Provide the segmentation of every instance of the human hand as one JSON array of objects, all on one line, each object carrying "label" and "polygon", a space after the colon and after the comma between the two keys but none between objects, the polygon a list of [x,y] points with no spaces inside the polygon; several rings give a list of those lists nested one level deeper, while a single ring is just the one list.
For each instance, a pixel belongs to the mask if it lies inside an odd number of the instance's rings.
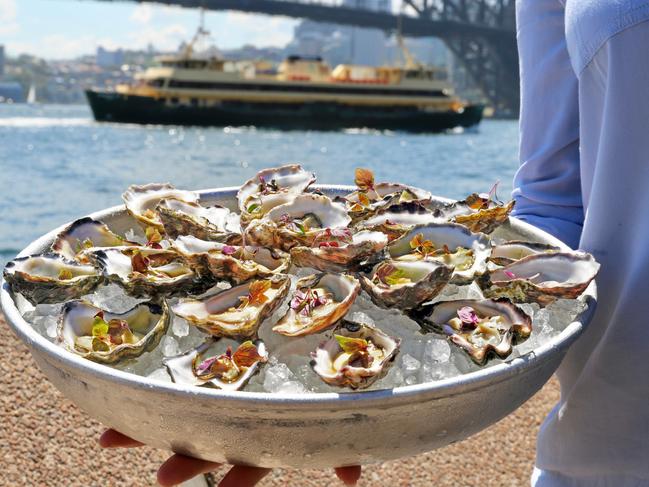
[{"label": "human hand", "polygon": [[[173,454],[160,467],[157,474],[157,479],[160,485],[164,487],[176,485],[199,475],[209,472],[218,468],[221,464],[193,458],[178,454]],[[219,483],[219,487],[253,487],[271,471],[272,469],[234,465]],[[124,435],[112,429],[108,429],[99,437],[99,445],[103,448],[129,448],[143,446],[143,444]],[[336,476],[346,485],[355,485],[360,477],[361,473],[361,466],[335,468]]]}]

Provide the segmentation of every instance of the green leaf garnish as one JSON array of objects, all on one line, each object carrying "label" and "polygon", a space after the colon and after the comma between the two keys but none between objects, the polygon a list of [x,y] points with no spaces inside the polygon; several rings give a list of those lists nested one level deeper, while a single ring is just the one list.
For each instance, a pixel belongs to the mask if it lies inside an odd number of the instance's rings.
[{"label": "green leaf garnish", "polygon": [[93,337],[99,337],[107,335],[109,330],[109,326],[107,322],[100,317],[96,316],[93,321],[92,332]]},{"label": "green leaf garnish", "polygon": [[253,203],[247,207],[247,212],[249,213],[253,213],[260,210],[261,206],[261,205],[257,203]]},{"label": "green leaf garnish", "polygon": [[110,346],[106,343],[100,338],[98,337],[94,337],[92,341],[92,347],[93,351],[97,351],[106,352],[110,351]]},{"label": "green leaf garnish", "polygon": [[411,282],[411,279],[407,277],[406,271],[397,268],[393,271],[384,277],[384,282],[390,286],[402,284],[406,284]]},{"label": "green leaf garnish", "polygon": [[345,336],[334,334],[334,337],[344,352],[349,353],[353,353],[367,350],[368,344],[367,340],[360,338],[347,337]]}]

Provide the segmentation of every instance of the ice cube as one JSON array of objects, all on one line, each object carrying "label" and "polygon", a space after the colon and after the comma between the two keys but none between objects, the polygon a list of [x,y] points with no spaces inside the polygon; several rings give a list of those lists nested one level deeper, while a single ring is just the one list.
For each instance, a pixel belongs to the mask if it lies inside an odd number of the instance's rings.
[{"label": "ice cube", "polygon": [[189,326],[188,322],[184,319],[174,314],[172,324],[172,333],[178,337],[186,337],[189,333]]},{"label": "ice cube", "polygon": [[363,312],[354,312],[350,314],[348,319],[353,322],[366,324],[369,325],[374,325],[375,323],[374,319],[373,319],[367,314]]},{"label": "ice cube", "polygon": [[160,345],[162,348],[162,353],[165,357],[169,357],[177,355],[180,353],[179,347],[177,341],[173,337],[169,336],[164,336],[161,341]]},{"label": "ice cube", "polygon": [[279,392],[283,384],[289,381],[292,375],[287,365],[283,363],[278,363],[265,368],[265,376],[263,384],[264,389],[270,392]]},{"label": "ice cube", "polygon": [[408,354],[406,354],[401,357],[402,363],[402,367],[405,374],[406,375],[412,374],[420,369],[421,365],[420,361],[413,357]]},{"label": "ice cube", "polygon": [[163,367],[159,368],[154,370],[154,371],[147,375],[148,378],[159,381],[166,382],[172,382],[171,378],[166,367]]},{"label": "ice cube", "polygon": [[424,362],[438,362],[436,363],[448,362],[451,356],[451,349],[447,339],[431,337],[426,341],[424,349]]}]

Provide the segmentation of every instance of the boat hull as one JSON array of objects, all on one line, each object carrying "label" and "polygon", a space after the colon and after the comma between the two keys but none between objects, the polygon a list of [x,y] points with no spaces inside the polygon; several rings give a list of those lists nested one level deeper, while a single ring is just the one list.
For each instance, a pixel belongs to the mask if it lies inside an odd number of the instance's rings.
[{"label": "boat hull", "polygon": [[165,99],[90,90],[86,90],[86,95],[95,119],[101,122],[201,126],[251,126],[290,129],[332,130],[363,127],[378,129],[420,132],[439,132],[457,127],[470,127],[481,122],[483,105],[467,105],[462,112],[448,111],[442,112],[421,110],[416,107],[400,106],[375,106],[351,105],[331,102],[282,103],[225,101],[209,106],[182,104],[170,104]]}]

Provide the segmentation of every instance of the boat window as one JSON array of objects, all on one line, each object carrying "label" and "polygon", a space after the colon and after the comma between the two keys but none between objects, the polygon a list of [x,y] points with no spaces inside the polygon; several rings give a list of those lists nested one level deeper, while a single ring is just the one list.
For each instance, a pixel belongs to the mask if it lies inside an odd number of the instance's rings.
[{"label": "boat window", "polygon": [[162,79],[151,79],[153,80],[148,80],[147,83],[149,86],[156,87],[162,87],[164,83],[164,80]]}]

